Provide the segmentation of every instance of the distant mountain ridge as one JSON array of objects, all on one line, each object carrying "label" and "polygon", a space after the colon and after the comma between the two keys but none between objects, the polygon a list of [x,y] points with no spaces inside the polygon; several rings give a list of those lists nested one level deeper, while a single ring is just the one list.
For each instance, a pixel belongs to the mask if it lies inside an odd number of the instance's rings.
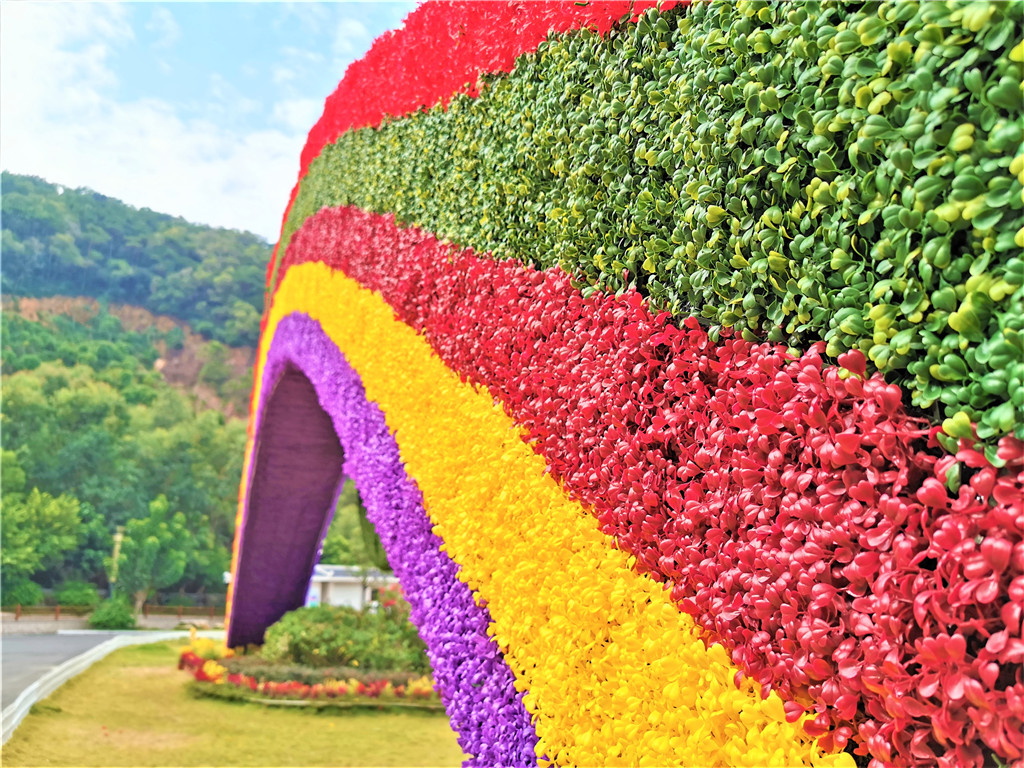
[{"label": "distant mountain ridge", "polygon": [[164,515],[173,523],[175,556],[184,556],[184,569],[163,589],[222,594],[222,572],[229,567],[252,374],[270,245],[253,234],[195,225],[176,217],[136,208],[87,189],[68,189],[37,178],[4,173],[0,182],[0,243],[2,291],[0,418],[3,424],[3,561],[0,565],[0,595],[6,603],[32,604],[42,599],[42,588],[108,589],[106,562],[116,527],[145,526]]},{"label": "distant mountain ridge", "polygon": [[25,296],[87,296],[106,301],[134,305],[187,322],[196,333],[232,346],[255,346],[258,338],[266,266],[271,254],[271,246],[255,234],[192,224],[181,218],[134,207],[86,188],[68,189],[38,178],[3,172],[0,176],[0,252],[4,261],[0,284],[4,293]]}]

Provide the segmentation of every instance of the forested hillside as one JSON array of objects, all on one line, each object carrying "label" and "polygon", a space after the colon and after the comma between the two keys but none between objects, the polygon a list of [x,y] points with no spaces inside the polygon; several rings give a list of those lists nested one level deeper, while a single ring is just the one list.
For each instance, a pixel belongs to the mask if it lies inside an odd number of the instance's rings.
[{"label": "forested hillside", "polygon": [[179,218],[128,205],[87,189],[67,189],[40,179],[3,172],[0,182],[0,205],[2,209],[2,293],[29,296],[85,296],[139,306],[186,321],[198,333],[232,346],[256,346],[262,308],[265,270],[271,246],[253,234],[195,225]]},{"label": "forested hillside", "polygon": [[113,565],[110,561],[114,531],[124,526],[120,583],[132,596],[156,591],[223,592],[222,572],[228,568],[245,436],[244,416],[251,379],[252,349],[258,335],[264,269],[270,247],[254,235],[193,225],[181,219],[130,206],[89,190],[69,190],[38,178],[2,174],[2,281],[4,297],[0,421],[2,425],[2,587],[4,604],[37,602],[41,587],[54,589],[65,603],[106,588]]},{"label": "forested hillside", "polygon": [[[132,346],[142,360],[159,372],[163,379],[175,389],[196,399],[198,406],[218,410],[228,418],[247,416],[255,350],[248,347],[229,347],[219,341],[206,339],[192,331],[186,323],[169,316],[154,315],[142,307],[104,302],[86,297],[17,297],[4,296],[2,306],[8,325],[4,341],[3,373],[34,368],[40,351],[36,346],[43,337],[56,346],[57,358],[68,364],[80,362],[92,365],[87,352],[80,356],[78,342],[91,339]],[[50,339],[47,333],[34,334],[30,328],[36,323],[42,323],[60,332],[58,338]]]},{"label": "forested hillside", "polygon": [[103,313],[87,325],[59,315],[35,323],[7,311],[3,317],[3,379],[0,414],[3,436],[2,477],[3,515],[2,538],[4,603],[38,600],[38,586],[55,587],[78,580],[105,586],[112,536],[119,524],[140,530],[150,524],[158,530],[162,551],[180,554],[181,567],[145,587],[211,591],[223,590],[221,574],[228,567],[245,436],[245,422],[198,406],[194,399],[171,388],[154,369],[160,333],[127,332],[117,318]]},{"label": "forested hillside", "polygon": [[[245,421],[269,246],[254,235],[194,225],[174,217],[132,207],[89,190],[68,190],[35,178],[2,173],[2,381],[0,407],[3,524],[0,528],[0,587],[4,605],[37,603],[47,588],[64,604],[86,602],[109,587],[114,532],[124,529],[117,585],[135,600],[200,592],[223,599],[223,573],[229,566],[245,440]],[[347,487],[325,546],[327,559],[371,566],[385,565],[353,487]]]}]

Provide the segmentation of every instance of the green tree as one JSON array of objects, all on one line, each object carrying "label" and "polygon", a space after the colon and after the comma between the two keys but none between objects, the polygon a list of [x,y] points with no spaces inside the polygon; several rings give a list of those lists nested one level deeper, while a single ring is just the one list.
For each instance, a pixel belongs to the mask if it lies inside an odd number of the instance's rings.
[{"label": "green tree", "polygon": [[372,525],[366,517],[366,510],[352,481],[347,479],[340,493],[331,524],[325,537],[320,560],[325,563],[353,565],[363,568],[390,569],[383,547]]},{"label": "green tree", "polygon": [[199,381],[208,384],[218,391],[232,376],[232,371],[228,361],[229,351],[225,344],[215,341],[205,345],[201,353],[204,363],[199,375]]},{"label": "green tree", "polygon": [[184,347],[185,335],[181,327],[176,326],[165,334],[165,339],[168,349],[173,350],[179,350]]},{"label": "green tree", "polygon": [[[124,365],[97,371],[88,367],[46,362],[33,371],[20,371],[3,377],[1,417],[5,447],[17,449],[27,486],[57,496],[63,493],[81,500],[82,533],[78,547],[37,575],[42,585],[55,585],[71,579],[85,579],[104,584],[103,557],[110,552],[110,540],[115,526],[148,516],[148,503],[162,494],[173,509],[184,511],[188,529],[195,534],[194,549],[179,585],[190,590],[222,591],[221,573],[229,560],[246,429],[242,420],[227,420],[217,411],[199,411],[187,397],[167,386],[156,373],[143,369],[137,360],[125,358]],[[35,329],[20,329],[3,338],[7,365],[7,344],[26,334],[39,341],[41,351],[52,334],[33,322]]]},{"label": "green tree", "polygon": [[26,484],[26,474],[19,461],[16,452],[3,449],[0,453],[0,495],[5,501],[10,500],[12,495],[18,495],[23,492]]},{"label": "green tree", "polygon": [[61,583],[71,580],[85,580],[100,586],[106,584],[105,559],[112,550],[112,534],[104,517],[90,503],[82,502],[80,512],[82,522],[78,547],[72,552],[68,552],[59,567],[50,570],[46,578],[47,583]]},{"label": "green tree", "polygon": [[140,611],[144,602],[154,590],[174,585],[183,576],[192,546],[192,536],[187,527],[185,516],[181,512],[171,513],[166,497],[161,495],[149,504],[149,517],[130,520],[126,525],[118,563],[116,582],[118,587],[132,597],[136,613]]},{"label": "green tree", "polygon": [[58,261],[61,265],[68,266],[85,266],[85,261],[75,244],[74,238],[69,234],[65,233],[61,233],[52,236],[49,240],[48,245],[49,251]]},{"label": "green tree", "polygon": [[0,456],[3,468],[0,476],[3,518],[0,528],[0,571],[4,583],[9,584],[28,579],[44,569],[60,562],[65,552],[77,546],[81,529],[80,504],[76,498],[66,495],[56,497],[35,488],[25,495],[25,475],[14,452],[6,450]]}]

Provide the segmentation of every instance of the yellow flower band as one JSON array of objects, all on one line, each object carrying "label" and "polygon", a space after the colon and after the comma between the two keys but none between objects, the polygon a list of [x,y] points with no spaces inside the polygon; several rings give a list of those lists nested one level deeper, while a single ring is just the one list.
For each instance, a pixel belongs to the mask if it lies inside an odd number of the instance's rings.
[{"label": "yellow flower band", "polygon": [[425,508],[464,580],[493,616],[492,631],[515,676],[539,736],[536,754],[565,765],[854,765],[849,754],[824,755],[798,723],[786,723],[782,700],[773,692],[764,700],[752,680],[735,683],[737,671],[721,646],[706,647],[690,616],[680,613],[660,584],[631,570],[631,559],[598,530],[596,519],[546,475],[544,461],[521,440],[518,429],[487,392],[464,383],[433,354],[426,340],[396,318],[383,299],[320,263],[293,265],[277,290],[264,332],[254,402],[260,402],[263,366],[278,323],[293,312],[305,313],[318,322],[362,379],[368,398],[381,406],[410,475],[422,491]]}]

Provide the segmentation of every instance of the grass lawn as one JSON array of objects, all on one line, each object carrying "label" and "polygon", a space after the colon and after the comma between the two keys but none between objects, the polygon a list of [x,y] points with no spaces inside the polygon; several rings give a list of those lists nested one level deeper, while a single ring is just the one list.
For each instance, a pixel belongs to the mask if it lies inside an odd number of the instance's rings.
[{"label": "grass lawn", "polygon": [[444,714],[417,712],[318,712],[188,697],[184,688],[192,676],[176,669],[178,643],[160,643],[117,650],[35,706],[0,753],[3,766],[455,766],[464,758]]}]

